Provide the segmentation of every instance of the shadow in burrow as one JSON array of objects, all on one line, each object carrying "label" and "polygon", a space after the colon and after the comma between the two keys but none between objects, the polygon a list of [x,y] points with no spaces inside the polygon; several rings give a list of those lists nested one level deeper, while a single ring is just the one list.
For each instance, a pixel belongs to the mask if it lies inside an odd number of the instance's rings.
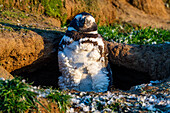
[{"label": "shadow in burrow", "polygon": [[[119,48],[117,44],[113,48],[109,48],[108,46],[109,53],[109,63],[112,71],[113,83],[114,87],[117,88],[125,90],[129,90],[132,86],[139,85],[144,83],[148,83],[152,80],[153,80],[149,74],[150,73],[146,72],[139,71],[135,69],[125,66],[119,63],[120,62],[122,62],[128,59],[125,58],[128,56],[128,57],[132,57],[133,59],[133,56],[129,54],[129,55],[122,56],[121,53],[121,52],[125,52],[121,49],[124,47],[120,47],[118,56],[114,55],[117,54],[114,50],[114,49],[118,49]],[[132,47],[129,51],[131,53],[132,50],[133,52],[133,48]],[[107,45],[109,46],[110,44]],[[132,61],[131,63],[133,63]]]},{"label": "shadow in burrow", "polygon": [[[45,30],[34,28],[25,27],[14,25],[7,23],[3,23],[1,22],[0,24],[12,27],[16,29],[21,29],[19,28],[31,30],[37,33],[43,37],[44,39],[46,38],[50,38],[52,40],[53,48],[55,51],[51,53],[50,54],[48,57],[41,59],[43,58],[40,58],[32,63],[32,64],[13,71],[10,74],[20,76],[28,80],[28,82],[33,82],[33,85],[39,86],[51,86],[55,88],[58,88],[58,77],[62,74],[59,72],[58,61],[58,45],[64,33],[59,31]],[[114,63],[110,61],[110,66],[112,70],[113,82],[113,86],[120,89],[127,90],[131,87],[135,85],[139,85],[140,84],[149,82],[151,79],[148,73],[140,72],[133,69],[130,69],[126,67],[120,65],[114,64]],[[45,39],[44,41],[44,46],[46,46],[46,41]]]},{"label": "shadow in burrow", "polygon": [[130,88],[132,86],[139,85],[144,83],[148,83],[152,80],[166,80],[169,76],[169,58],[168,60],[169,52],[169,48],[170,46],[167,44],[146,45],[130,45],[114,43],[109,43],[108,46],[109,52],[109,56],[110,64],[112,69],[113,75],[113,79],[116,87],[118,87],[122,89]]}]

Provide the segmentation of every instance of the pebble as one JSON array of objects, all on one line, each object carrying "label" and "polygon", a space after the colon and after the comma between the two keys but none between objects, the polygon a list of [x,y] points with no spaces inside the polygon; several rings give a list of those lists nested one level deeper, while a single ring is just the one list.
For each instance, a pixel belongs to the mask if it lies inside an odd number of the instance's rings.
[{"label": "pebble", "polygon": [[90,110],[89,107],[90,106],[84,106],[83,109],[84,112],[88,112]]},{"label": "pebble", "polygon": [[6,81],[5,80],[5,78],[1,77],[0,80]]}]

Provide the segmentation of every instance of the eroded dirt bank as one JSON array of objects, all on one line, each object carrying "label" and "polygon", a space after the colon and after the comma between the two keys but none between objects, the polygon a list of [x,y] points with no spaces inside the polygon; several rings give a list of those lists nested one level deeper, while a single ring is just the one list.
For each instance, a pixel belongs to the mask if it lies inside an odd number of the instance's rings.
[{"label": "eroded dirt bank", "polygon": [[[57,52],[58,44],[66,29],[57,28],[62,24],[59,20],[41,15],[28,14],[28,18],[18,18],[1,16],[0,29],[1,27],[0,38],[0,63],[7,71],[12,73],[14,76],[18,75],[27,78],[36,85],[46,85],[53,86],[57,87],[59,73],[58,69]],[[125,45],[116,43],[112,43],[108,42],[108,46],[110,51],[110,61],[114,74],[113,74],[116,87],[127,89],[134,85],[143,83],[151,80],[162,79],[166,78],[169,74],[170,66],[169,67],[170,62],[169,60],[170,52],[168,44],[164,45],[135,46]],[[145,2],[141,0],[136,1],[130,0],[118,0],[120,1],[112,0],[103,0],[97,1],[95,0],[92,2],[87,3],[83,1],[82,2],[74,0],[66,0],[64,10],[69,15],[67,16],[68,22],[73,18],[75,14],[84,11],[91,13],[95,18],[100,25],[109,24],[115,21],[115,20],[119,20],[143,26],[149,26],[167,29],[170,29],[169,9],[166,9],[162,1],[152,2],[149,0]],[[86,5],[90,3],[90,6]],[[12,28],[14,30],[9,30]]]},{"label": "eroded dirt bank", "polygon": [[[0,42],[4,42],[0,47],[1,50],[0,55],[0,62],[5,69],[10,72],[14,75],[19,75],[29,79],[30,81],[34,81],[35,86],[36,85],[53,86],[58,87],[58,76],[60,76],[60,72],[58,70],[58,61],[57,54],[58,46],[59,42],[64,34],[63,32],[56,32],[48,31],[40,33],[40,32],[37,33],[30,30],[26,32],[21,30],[16,32],[10,31],[5,31],[0,34],[2,34],[0,40],[3,40]],[[124,89],[127,89],[134,85],[143,83],[148,82],[151,80],[163,79],[169,76],[169,66],[170,62],[169,60],[170,52],[169,47],[170,49],[170,44],[151,45],[133,46],[117,43],[107,42],[109,50],[109,58],[113,73],[114,82],[116,87]],[[5,33],[9,32],[10,36]]]}]

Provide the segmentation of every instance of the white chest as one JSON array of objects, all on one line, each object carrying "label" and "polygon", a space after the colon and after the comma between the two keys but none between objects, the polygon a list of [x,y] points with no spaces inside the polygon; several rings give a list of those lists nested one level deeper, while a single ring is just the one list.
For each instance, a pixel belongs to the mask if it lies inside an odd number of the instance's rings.
[{"label": "white chest", "polygon": [[[104,65],[104,61],[100,60],[103,59],[101,55],[101,50],[99,49],[99,45],[95,45],[92,43],[87,43],[89,42],[84,43],[80,43],[86,39],[82,39],[82,40],[72,42],[71,44],[65,46],[65,47],[61,52],[60,50],[58,54],[59,64],[59,68],[62,73],[62,75],[63,76],[59,77],[59,84],[61,88],[73,88],[77,90],[84,91],[94,91],[98,92],[102,91],[106,91],[109,84],[109,80],[108,80],[106,67]],[[104,46],[104,43],[100,42],[99,44],[103,46]]]}]

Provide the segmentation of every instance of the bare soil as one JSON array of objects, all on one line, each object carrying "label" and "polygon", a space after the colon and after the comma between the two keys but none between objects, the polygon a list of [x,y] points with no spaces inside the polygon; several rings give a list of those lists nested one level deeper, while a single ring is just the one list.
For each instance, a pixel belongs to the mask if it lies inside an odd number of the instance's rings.
[{"label": "bare soil", "polygon": [[[121,0],[119,1],[113,2],[113,4],[116,8],[117,14],[117,18],[123,21],[131,23],[134,23],[144,27],[146,27],[150,26],[156,28],[161,28],[170,30],[170,9],[166,9],[162,1],[160,0],[159,0],[156,2],[151,2],[151,0],[138,0],[135,2],[135,0],[131,0],[134,1],[133,4],[123,1],[125,0]],[[138,4],[136,3],[138,1]],[[143,2],[146,1],[148,2]],[[146,6],[147,8],[144,7]]]},{"label": "bare soil", "polygon": [[[75,15],[84,11],[92,14],[95,18],[96,22],[100,25],[106,25],[111,24],[117,20],[130,23],[139,25],[145,27],[151,26],[152,27],[167,29],[170,29],[170,8],[166,8],[162,0],[154,0],[156,1],[148,0],[93,0],[87,1],[69,0],[65,0],[63,9],[62,9],[61,13],[63,14],[67,14],[67,25],[73,19]],[[0,14],[0,22],[9,23],[17,25],[24,25],[28,27],[32,27],[44,29],[43,28],[49,29],[53,28],[54,29],[61,27],[61,19],[57,18],[56,19],[49,17],[46,16],[41,13],[31,13],[25,12],[15,9],[11,10],[8,11],[12,13],[12,14],[17,15],[23,14],[25,16],[15,16],[17,17],[11,16],[4,16],[4,14]]]},{"label": "bare soil", "polygon": [[[5,69],[10,72],[14,75],[18,75],[28,77],[30,81],[34,81],[34,85],[48,85],[57,86],[57,77],[55,77],[60,75],[57,65],[57,45],[63,35],[63,33],[66,29],[59,28],[61,24],[60,20],[49,17],[42,15],[30,13],[25,13],[22,11],[15,9],[9,10],[13,16],[7,15],[1,13],[0,24],[1,31],[0,36],[0,62]],[[121,0],[117,1],[113,0],[104,0],[98,1],[94,0],[93,2],[77,1],[66,0],[64,10],[68,15],[68,22],[73,18],[75,14],[85,11],[90,13],[94,16],[96,20],[100,25],[109,24],[117,20],[130,23],[139,25],[145,27],[149,26],[166,29],[170,29],[170,9],[166,9],[162,1],[153,2],[149,1],[145,2],[141,0],[137,1],[129,0]],[[22,14],[25,16],[16,16]],[[89,6],[86,5],[89,4]]]}]

